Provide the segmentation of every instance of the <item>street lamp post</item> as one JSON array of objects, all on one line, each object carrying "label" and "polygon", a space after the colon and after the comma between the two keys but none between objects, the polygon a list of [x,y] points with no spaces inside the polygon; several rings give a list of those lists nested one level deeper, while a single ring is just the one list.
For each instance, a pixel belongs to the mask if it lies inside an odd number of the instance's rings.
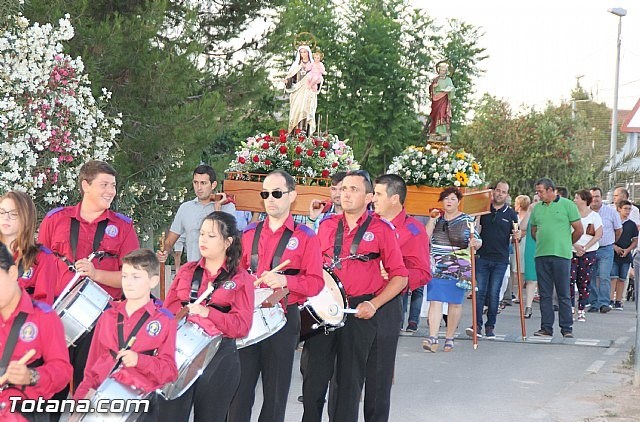
[{"label": "street lamp post", "polygon": [[[627,10],[623,8],[612,8],[607,11],[619,17],[617,40],[616,68],[615,73],[614,96],[612,115],[610,142],[610,167],[612,176],[611,178],[612,184],[614,181],[614,161],[617,150],[617,131],[618,99],[619,77],[620,56],[621,42],[621,29],[622,17],[627,15]],[[613,183],[611,187],[613,189]]]}]

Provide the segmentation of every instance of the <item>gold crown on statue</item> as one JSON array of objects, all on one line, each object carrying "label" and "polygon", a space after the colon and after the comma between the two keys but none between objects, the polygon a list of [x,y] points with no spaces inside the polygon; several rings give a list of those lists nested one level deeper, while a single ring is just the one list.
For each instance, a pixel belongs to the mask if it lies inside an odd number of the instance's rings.
[{"label": "gold crown on statue", "polygon": [[294,51],[295,50],[302,46],[308,46],[311,50],[315,49],[317,44],[315,36],[311,33],[307,32],[301,32],[296,35],[293,44]]}]

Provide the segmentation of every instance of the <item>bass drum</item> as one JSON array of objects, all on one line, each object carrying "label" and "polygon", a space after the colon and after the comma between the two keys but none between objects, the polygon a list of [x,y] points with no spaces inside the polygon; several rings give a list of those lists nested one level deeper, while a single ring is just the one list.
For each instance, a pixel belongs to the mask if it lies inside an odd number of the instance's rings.
[{"label": "bass drum", "polygon": [[325,285],[321,292],[316,296],[309,298],[301,307],[301,322],[300,341],[304,341],[314,335],[328,331],[333,331],[343,326],[347,315],[343,312],[348,306],[346,294],[341,282],[337,276],[329,268],[325,267],[323,271],[323,276]]}]

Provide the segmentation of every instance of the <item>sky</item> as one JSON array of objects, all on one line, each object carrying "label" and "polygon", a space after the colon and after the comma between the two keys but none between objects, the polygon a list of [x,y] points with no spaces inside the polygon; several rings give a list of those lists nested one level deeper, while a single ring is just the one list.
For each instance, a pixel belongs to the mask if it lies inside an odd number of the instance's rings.
[{"label": "sky", "polygon": [[579,83],[599,102],[605,102],[609,107],[613,106],[618,17],[606,11],[610,8],[619,7],[627,9],[627,14],[622,20],[619,95],[619,109],[632,109],[640,97],[640,0],[539,0],[535,1],[477,0],[409,0],[418,8],[423,9],[440,24],[451,17],[482,28],[485,34],[480,41],[489,56],[480,66],[486,71],[476,82],[477,97],[486,92],[507,100],[516,110],[522,106],[541,108],[549,101],[556,103],[569,99],[570,93],[576,84],[576,77],[583,75]]}]

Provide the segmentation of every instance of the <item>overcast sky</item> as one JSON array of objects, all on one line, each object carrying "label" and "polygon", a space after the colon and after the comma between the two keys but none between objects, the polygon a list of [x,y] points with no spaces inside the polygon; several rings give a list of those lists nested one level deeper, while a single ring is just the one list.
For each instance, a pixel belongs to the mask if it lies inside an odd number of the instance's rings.
[{"label": "overcast sky", "polygon": [[478,93],[488,92],[498,97],[507,99],[515,108],[522,104],[529,106],[542,106],[548,101],[558,102],[569,97],[571,89],[576,85],[576,76],[585,75],[581,80],[582,86],[594,95],[595,100],[613,105],[613,95],[618,17],[607,12],[608,8],[621,7],[627,9],[627,16],[622,18],[622,39],[619,98],[619,109],[631,109],[640,98],[640,0],[539,0],[535,1],[477,0],[411,0],[415,6],[426,10],[429,15],[441,22],[448,18],[456,18],[484,29],[485,35],[481,41],[490,57],[481,63],[486,72],[476,83]]}]

